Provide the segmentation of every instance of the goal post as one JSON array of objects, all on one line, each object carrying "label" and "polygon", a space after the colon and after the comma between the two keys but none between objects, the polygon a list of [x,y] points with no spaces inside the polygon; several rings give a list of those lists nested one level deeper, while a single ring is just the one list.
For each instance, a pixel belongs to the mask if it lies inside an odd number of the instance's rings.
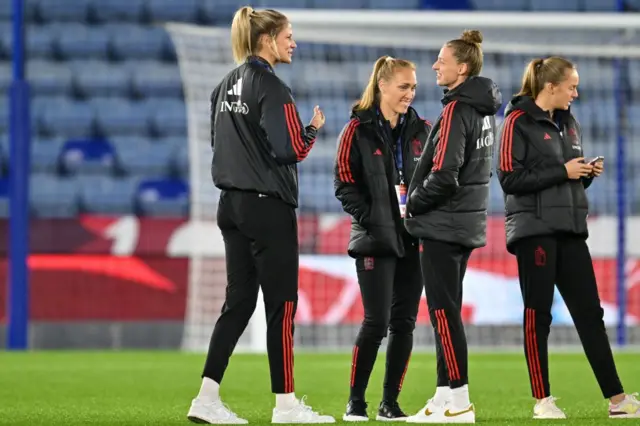
[{"label": "goal post", "polygon": [[[350,106],[364,87],[377,57],[387,54],[411,60],[417,64],[418,87],[414,106],[423,117],[434,122],[440,112],[442,91],[437,87],[431,67],[444,41],[459,37],[464,29],[480,29],[483,33],[484,66],[482,75],[492,78],[501,88],[505,105],[518,89],[526,63],[535,56],[563,55],[576,63],[580,77],[580,98],[571,106],[582,125],[585,154],[606,157],[606,172],[588,190],[591,207],[589,241],[611,338],[628,330],[627,343],[640,344],[640,296],[640,241],[629,236],[640,235],[640,197],[633,185],[640,177],[635,165],[640,163],[640,150],[633,145],[640,137],[640,104],[635,103],[640,91],[636,76],[640,68],[640,16],[633,14],[511,13],[294,9],[281,11],[289,17],[298,46],[291,65],[277,65],[276,72],[291,88],[303,120],[309,120],[317,103],[328,118],[308,159],[300,164],[300,299],[296,324],[296,348],[312,350],[345,350],[351,346],[363,315],[353,261],[346,256],[350,222],[333,195],[332,168],[338,134],[349,118]],[[221,239],[215,223],[219,192],[211,182],[210,111],[209,97],[213,88],[233,67],[228,28],[205,27],[169,22],[166,27],[176,48],[187,108],[191,196],[191,222],[203,230],[197,238]],[[491,186],[487,247],[474,251],[466,277],[463,313],[470,345],[496,348],[521,345],[522,309],[514,258],[504,250],[504,206],[500,188],[494,176]],[[224,250],[200,243],[191,251],[188,296],[184,327],[183,349],[204,351],[223,303],[226,284]],[[555,324],[550,343],[556,346],[572,346],[580,344],[561,296],[556,293],[553,314]],[[239,344],[239,350],[266,351],[264,307],[260,306]],[[423,298],[415,334],[416,348],[432,348],[433,336]]]}]

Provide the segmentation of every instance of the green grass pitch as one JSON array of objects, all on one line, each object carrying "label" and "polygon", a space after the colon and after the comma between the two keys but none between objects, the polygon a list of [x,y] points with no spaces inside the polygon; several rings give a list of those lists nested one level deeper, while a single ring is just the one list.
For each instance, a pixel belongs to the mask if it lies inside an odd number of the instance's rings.
[{"label": "green grass pitch", "polygon": [[[36,352],[32,353],[0,353],[0,425],[185,425],[188,406],[199,387],[199,378],[204,356],[171,352]],[[604,425],[612,423],[640,424],[640,420],[607,420],[607,406],[600,393],[585,357],[580,353],[550,355],[552,394],[561,398],[557,404],[565,409],[569,419],[565,421],[535,421],[530,419],[532,406],[524,357],[521,353],[496,354],[478,353],[470,356],[470,388],[472,400],[476,404],[477,423],[489,425],[515,425],[549,423],[556,425]],[[347,401],[350,364],[350,354],[298,354],[296,358],[296,389],[298,396],[308,395],[308,404],[340,419]],[[231,408],[254,424],[269,424],[274,398],[270,392],[266,356],[238,354],[233,357],[221,391],[224,400]],[[432,395],[435,384],[435,357],[428,354],[414,354],[405,381],[400,403],[406,411],[413,413],[422,407],[428,397]],[[640,391],[640,358],[639,354],[617,353],[616,358],[619,372],[628,392]],[[381,395],[384,358],[381,352],[367,393],[371,415],[373,418]]]}]

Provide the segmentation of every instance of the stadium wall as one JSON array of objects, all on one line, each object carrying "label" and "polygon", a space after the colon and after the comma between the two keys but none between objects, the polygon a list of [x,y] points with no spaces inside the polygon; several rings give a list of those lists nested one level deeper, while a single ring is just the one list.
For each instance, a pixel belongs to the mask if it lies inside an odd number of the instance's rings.
[{"label": "stadium wall", "polygon": [[[210,285],[220,291],[219,303],[223,301],[225,282],[223,244],[215,223],[197,224],[178,219],[157,219],[128,216],[119,217],[81,216],[76,219],[50,219],[34,220],[31,225],[31,254],[29,261],[31,280],[31,349],[86,348],[130,348],[179,349],[183,331],[188,287],[189,256],[195,253],[210,257],[215,274]],[[299,345],[306,348],[345,348],[350,346],[363,314],[352,260],[344,255],[350,229],[349,220],[342,215],[300,216],[301,263],[297,339]],[[520,340],[521,305],[514,258],[505,251],[503,218],[493,217],[489,223],[489,245],[473,254],[465,284],[464,316],[471,344],[475,346],[516,345]],[[590,219],[590,242],[607,324],[613,329],[616,321],[616,284],[615,280],[616,224],[614,217],[599,217]],[[627,273],[628,326],[640,324],[640,239],[629,238]],[[566,308],[557,294],[553,312],[555,326],[551,342],[564,345],[579,343]],[[6,295],[7,269],[7,242],[3,239],[0,243],[0,295]],[[432,345],[433,335],[430,327],[419,326],[416,335],[416,345]],[[629,218],[629,235],[640,235],[640,216]],[[0,341],[4,342],[6,302],[0,303]],[[640,344],[640,327],[630,327],[629,343]],[[429,324],[424,299],[419,314],[419,325]],[[0,234],[7,235],[8,221],[1,221]],[[201,235],[210,235],[210,240],[203,240]]]}]

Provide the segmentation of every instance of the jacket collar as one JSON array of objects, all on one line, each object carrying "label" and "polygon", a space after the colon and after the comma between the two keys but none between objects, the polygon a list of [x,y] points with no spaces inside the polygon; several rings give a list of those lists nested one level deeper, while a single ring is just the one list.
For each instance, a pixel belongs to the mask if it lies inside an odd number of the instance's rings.
[{"label": "jacket collar", "polygon": [[259,56],[250,56],[246,59],[246,63],[253,63],[263,67],[272,73],[275,73],[273,68],[269,62],[265,59]]}]

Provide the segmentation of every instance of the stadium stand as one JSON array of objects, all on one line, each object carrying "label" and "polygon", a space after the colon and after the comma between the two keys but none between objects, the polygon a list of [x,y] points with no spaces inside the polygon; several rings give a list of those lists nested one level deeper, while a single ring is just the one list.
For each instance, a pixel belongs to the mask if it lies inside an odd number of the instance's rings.
[{"label": "stadium stand", "polygon": [[[26,0],[28,73],[32,85],[32,175],[31,210],[37,217],[68,217],[84,212],[165,216],[184,216],[188,214],[188,180],[187,129],[182,87],[173,47],[166,32],[151,23],[169,20],[228,25],[234,11],[246,2],[235,0]],[[371,63],[358,60],[358,53],[337,48],[308,52],[301,46],[296,61],[296,75],[284,66],[278,71],[291,85],[301,110],[310,112],[315,104],[321,104],[328,118],[321,143],[327,147],[302,165],[300,182],[302,211],[315,212],[341,211],[332,191],[332,147],[348,113],[350,104],[344,94],[355,97],[370,71]],[[609,135],[614,124],[614,101],[611,94],[614,70],[607,63],[581,63],[582,99],[573,108],[583,124],[585,135],[603,155],[615,156]],[[0,2],[0,176],[5,175],[8,158],[8,109],[6,90],[10,81],[11,37],[9,2]],[[472,0],[473,8],[490,10],[579,11],[615,11],[616,2],[604,0]],[[253,4],[258,7],[294,7],[412,9],[421,8],[420,0],[264,0]],[[499,56],[486,55],[485,70],[486,75],[499,75],[503,93],[511,93],[517,88],[522,69],[503,62]],[[415,107],[426,118],[434,120],[441,109],[438,88],[425,84],[420,88]],[[640,104],[630,95],[629,121],[633,136],[640,134]],[[5,178],[0,177],[0,218],[7,215]],[[601,196],[601,203],[592,206],[595,213],[609,213],[614,203]],[[502,211],[502,195],[496,190],[491,198],[492,211]],[[640,79],[629,79],[629,92],[636,96],[640,91]],[[640,210],[640,195],[630,190],[632,209]],[[638,75],[640,62],[632,60],[628,67],[629,75]],[[629,10],[638,9],[640,3],[634,0],[627,3]],[[423,68],[431,65],[431,58],[424,58]],[[640,184],[640,173],[630,173],[635,178]],[[319,56],[332,59],[317,63]]]}]

